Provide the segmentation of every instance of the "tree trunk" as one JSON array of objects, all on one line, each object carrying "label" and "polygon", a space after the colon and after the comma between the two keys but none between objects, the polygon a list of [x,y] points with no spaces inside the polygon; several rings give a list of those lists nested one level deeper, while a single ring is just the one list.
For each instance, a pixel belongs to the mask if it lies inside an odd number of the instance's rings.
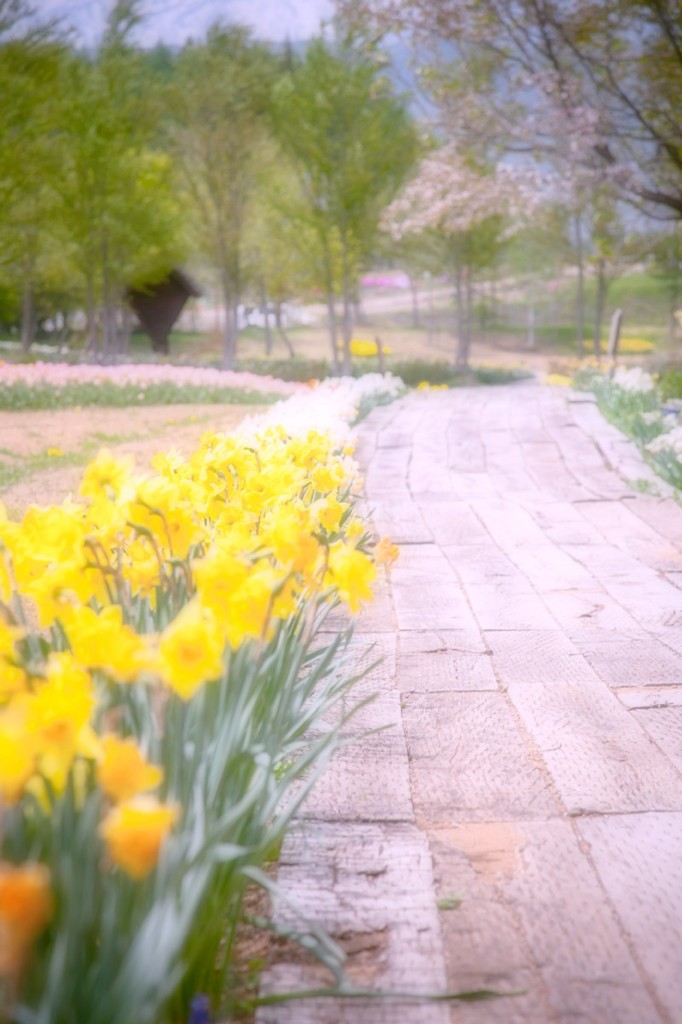
[{"label": "tree trunk", "polygon": [[268,301],[265,283],[261,278],[259,285],[261,310],[263,315],[264,321],[265,351],[266,356],[271,356],[273,348],[273,339],[268,309]]},{"label": "tree trunk", "polygon": [[342,239],[342,291],[343,314],[342,320],[343,336],[343,371],[345,375],[351,376],[352,368],[350,346],[353,328],[353,314],[352,305],[353,297],[351,292],[348,259],[348,252],[346,240]]},{"label": "tree trunk", "polygon": [[668,340],[672,343],[677,341],[677,331],[680,326],[677,318],[680,313],[678,307],[680,303],[679,274],[675,274],[670,292],[670,314],[668,324]]},{"label": "tree trunk", "polygon": [[353,296],[351,305],[353,320],[355,324],[367,324],[368,320],[365,316],[360,295],[356,290]]},{"label": "tree trunk", "polygon": [[456,369],[465,369],[467,364],[467,352],[466,335],[463,280],[462,277],[462,268],[458,260],[455,267],[455,292],[456,314],[456,346],[455,365]]},{"label": "tree trunk", "polygon": [[121,355],[128,356],[130,349],[130,341],[132,329],[132,312],[127,302],[124,302],[122,308],[122,322],[120,336],[120,351]]},{"label": "tree trunk", "polygon": [[28,352],[35,340],[36,326],[34,293],[33,284],[29,277],[24,284],[22,296],[21,337],[21,346],[23,352]]},{"label": "tree trunk", "polygon": [[86,320],[85,343],[85,351],[96,357],[97,353],[97,312],[94,297],[94,288],[92,279],[89,276],[86,282]]},{"label": "tree trunk", "polygon": [[332,355],[332,363],[334,375],[339,375],[340,371],[340,367],[338,353],[338,327],[334,296],[331,291],[327,291],[326,296],[326,301],[328,316],[328,322]]},{"label": "tree trunk", "polygon": [[282,318],[282,303],[278,301],[275,304],[275,324],[278,336],[279,336],[287,348],[290,358],[295,358],[295,351],[288,335],[283,325]]},{"label": "tree trunk", "polygon": [[381,376],[385,375],[386,370],[382,339],[378,336],[375,336],[375,342],[377,349],[378,366]]},{"label": "tree trunk", "polygon": [[409,280],[410,288],[412,299],[412,327],[418,330],[421,326],[419,299],[418,288],[417,283],[412,275],[410,275]]},{"label": "tree trunk", "polygon": [[605,263],[604,259],[599,259],[597,269],[597,289],[593,338],[593,346],[594,354],[599,362],[602,353],[601,344],[601,337],[603,320],[609,283],[607,277]]},{"label": "tree trunk", "polygon": [[466,301],[465,335],[466,341],[465,360],[465,364],[468,368],[470,350],[471,350],[473,326],[473,276],[471,267],[469,266],[466,271],[466,289],[465,287]]},{"label": "tree trunk", "polygon": [[525,347],[530,351],[534,351],[538,346],[538,340],[536,336],[536,305],[531,296],[528,296],[528,332],[525,341]]},{"label": "tree trunk", "polygon": [[493,265],[491,269],[490,288],[490,314],[491,320],[494,324],[498,318],[497,299],[497,286],[496,269]]},{"label": "tree trunk", "polygon": [[584,262],[584,256],[582,230],[580,215],[576,213],[575,220],[576,242],[576,250],[578,274],[576,304],[576,335],[578,354],[581,358],[584,354],[585,312]]},{"label": "tree trunk", "polygon": [[224,311],[222,367],[225,370],[233,370],[235,362],[237,349],[237,302],[228,275],[224,272],[222,282],[222,287]]}]

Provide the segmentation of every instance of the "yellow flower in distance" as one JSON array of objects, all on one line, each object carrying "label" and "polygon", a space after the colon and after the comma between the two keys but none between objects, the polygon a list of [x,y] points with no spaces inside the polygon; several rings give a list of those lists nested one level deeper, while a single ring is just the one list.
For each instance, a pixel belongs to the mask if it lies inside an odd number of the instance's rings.
[{"label": "yellow flower in distance", "polygon": [[117,802],[129,800],[141,793],[154,788],[161,783],[163,776],[162,769],[148,763],[133,739],[122,739],[110,733],[102,738],[102,758],[97,767],[97,779],[102,788],[111,799]]},{"label": "yellow flower in distance", "polygon": [[165,805],[151,797],[138,797],[133,800],[122,803],[110,811],[100,826],[100,833],[105,841],[112,861],[134,879],[141,879],[147,876],[157,864],[162,845],[179,814],[178,808],[172,805]]},{"label": "yellow flower in distance", "polygon": [[385,566],[388,571],[398,558],[399,552],[398,547],[387,538],[385,537],[378,542],[374,551],[374,559],[377,564]]},{"label": "yellow flower in distance", "polygon": [[223,673],[224,635],[212,611],[202,606],[196,598],[188,603],[161,635],[159,647],[161,676],[166,684],[183,699],[189,700],[204,683],[215,680]]},{"label": "yellow flower in distance", "polygon": [[0,865],[0,976],[18,972],[30,945],[45,927],[52,913],[52,898],[50,888],[50,875],[46,866],[36,863],[27,863],[17,866],[2,861]]}]

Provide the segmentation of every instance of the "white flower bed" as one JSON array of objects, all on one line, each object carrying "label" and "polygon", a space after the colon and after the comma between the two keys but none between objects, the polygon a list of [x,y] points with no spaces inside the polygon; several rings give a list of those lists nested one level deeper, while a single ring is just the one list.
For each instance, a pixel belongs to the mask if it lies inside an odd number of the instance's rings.
[{"label": "white flower bed", "polygon": [[613,383],[623,390],[630,392],[649,392],[654,391],[656,386],[653,378],[651,374],[639,367],[635,367],[629,368],[619,367],[616,371],[613,377]]},{"label": "white flower bed", "polygon": [[675,426],[660,435],[646,445],[647,450],[653,453],[668,453],[678,458],[682,458],[682,426]]},{"label": "white flower bed", "polygon": [[343,444],[352,437],[352,425],[358,415],[362,401],[369,398],[392,399],[399,397],[405,390],[403,382],[392,374],[377,374],[366,374],[359,378],[329,378],[314,386],[309,390],[277,403],[264,413],[246,419],[239,432],[250,437],[270,427],[280,426],[293,436],[304,436],[311,430],[327,432],[338,442]]}]

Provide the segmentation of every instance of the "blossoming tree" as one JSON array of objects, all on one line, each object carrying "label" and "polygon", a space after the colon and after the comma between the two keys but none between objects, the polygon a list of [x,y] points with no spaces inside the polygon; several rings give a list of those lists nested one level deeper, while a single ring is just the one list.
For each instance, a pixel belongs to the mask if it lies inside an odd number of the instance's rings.
[{"label": "blossoming tree", "polygon": [[599,160],[620,192],[639,202],[652,214],[682,217],[682,111],[678,100],[682,86],[682,27],[677,0],[515,0],[514,4],[505,0],[340,0],[341,10],[384,31],[411,30],[423,41],[439,40],[438,61],[443,66],[442,56],[456,57],[445,70],[452,116],[460,135],[483,137],[490,143],[534,155],[552,151],[570,135],[576,143],[573,156],[579,165]]},{"label": "blossoming tree", "polygon": [[459,368],[467,366],[471,342],[472,326],[473,280],[476,271],[489,264],[500,241],[522,223],[529,212],[536,207],[541,194],[539,177],[520,173],[511,167],[500,164],[491,170],[478,167],[461,156],[456,145],[450,142],[423,160],[416,175],[386,211],[383,224],[393,237],[399,240],[406,236],[434,233],[440,238],[455,288],[457,342],[454,361]]}]

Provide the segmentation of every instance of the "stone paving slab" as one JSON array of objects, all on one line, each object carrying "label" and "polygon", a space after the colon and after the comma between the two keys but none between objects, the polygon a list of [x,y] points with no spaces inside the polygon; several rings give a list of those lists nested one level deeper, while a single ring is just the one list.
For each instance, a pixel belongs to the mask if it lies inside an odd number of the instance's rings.
[{"label": "stone paving slab", "polygon": [[372,518],[376,529],[380,534],[389,536],[398,545],[431,543],[433,539],[431,531],[423,519],[416,503],[410,500],[379,500],[374,503]]},{"label": "stone paving slab", "polygon": [[590,682],[596,678],[595,673],[577,646],[561,630],[533,629],[521,628],[485,631],[484,637],[492,655],[494,669],[501,684],[506,687],[512,684],[534,684],[545,686],[567,681]]},{"label": "stone paving slab", "polygon": [[[280,926],[300,927],[300,914],[293,907],[302,908],[307,917],[323,927],[345,947],[366,948],[371,955],[347,966],[350,979],[358,986],[414,992],[443,992],[445,983],[438,914],[434,899],[431,855],[426,837],[412,825],[369,823],[349,824],[311,822],[302,824],[286,838],[279,863],[277,881],[288,901],[275,901],[274,912]],[[444,1005],[423,1003],[309,1000],[258,1010],[257,1024],[388,1024],[448,1024],[448,1009]],[[263,992],[284,991],[329,982],[317,968],[295,963],[283,964],[266,976]]]},{"label": "stone paving slab", "polygon": [[530,756],[527,744],[503,693],[451,693],[405,694],[403,698],[403,719],[407,740],[415,802],[424,825],[451,825],[466,821],[505,820],[551,816],[559,811],[539,757]]},{"label": "stone paving slab", "polygon": [[442,916],[443,941],[449,984],[476,984],[484,964],[486,983],[503,990],[527,989],[526,995],[453,1013],[453,1021],[548,1024],[555,1021],[616,1022],[620,1024],[649,1024],[661,1019],[621,932],[616,915],[596,873],[584,856],[572,826],[564,822],[492,822],[430,832],[437,892],[459,892],[461,906]]},{"label": "stone paving slab", "polygon": [[476,629],[476,624],[465,596],[458,586],[457,578],[445,557],[436,545],[415,545],[403,549],[399,560],[391,572],[394,585],[393,601],[399,630],[432,628],[449,629]]},{"label": "stone paving slab", "polygon": [[436,543],[443,546],[452,545],[475,545],[490,546],[490,535],[469,504],[461,501],[456,501],[450,496],[446,502],[436,502],[431,498],[427,499],[421,495],[418,506],[422,520],[427,524]]},{"label": "stone paving slab", "polygon": [[678,549],[682,548],[682,506],[670,504],[671,502],[643,495],[639,495],[636,501],[630,503],[629,510],[654,529],[667,541],[676,545]]},{"label": "stone paving slab", "polygon": [[547,686],[515,684],[509,688],[509,695],[526,728],[536,743],[569,815],[639,811],[651,809],[682,809],[682,776],[661,752],[613,694],[609,693],[598,680],[580,680]]},{"label": "stone paving slab", "polygon": [[485,631],[494,629],[513,630],[529,630],[534,627],[548,631],[557,625],[551,614],[528,580],[520,575],[514,578],[501,578],[495,582],[478,584],[466,584],[464,589],[480,628]]},{"label": "stone paving slab", "polygon": [[[317,783],[299,811],[300,818],[334,822],[346,821],[409,822],[413,817],[409,770],[405,749],[404,735],[393,727],[363,738],[337,751],[321,779]],[[368,763],[381,764],[381,771],[368,771]],[[379,711],[379,720],[393,718],[389,710],[384,716]],[[398,706],[398,695],[392,698]]]},{"label": "stone paving slab", "polygon": [[682,571],[682,553],[677,545],[670,542],[655,529],[647,525],[631,508],[629,504],[622,502],[615,505],[611,502],[595,502],[586,506],[582,511],[583,515],[599,529],[603,536],[610,539],[617,547],[625,550],[648,566],[660,571]]},{"label": "stone paving slab", "polygon": [[682,973],[680,969],[680,952],[682,945],[682,814],[653,813],[588,819],[579,823],[580,833],[589,845],[590,853],[603,884],[636,949],[638,957],[655,986],[656,993],[671,1021],[680,1021],[682,1004]]},{"label": "stone paving slab", "polygon": [[589,633],[581,632],[572,634],[572,641],[596,673],[609,685],[614,687],[675,685],[682,682],[682,661],[679,655],[660,640],[642,630],[636,633],[617,630],[593,629]]},{"label": "stone paving slab", "polygon": [[451,630],[430,630],[421,632],[404,632],[400,634],[400,671],[397,683],[400,690],[406,692],[440,692],[470,690],[497,690],[497,682],[492,667],[490,653],[479,631]]},{"label": "stone paving slab", "polygon": [[584,634],[588,637],[595,630],[626,633],[638,627],[637,622],[619,603],[602,589],[595,580],[593,587],[573,587],[543,592],[542,598],[545,605],[559,627],[565,630],[569,636]]}]

